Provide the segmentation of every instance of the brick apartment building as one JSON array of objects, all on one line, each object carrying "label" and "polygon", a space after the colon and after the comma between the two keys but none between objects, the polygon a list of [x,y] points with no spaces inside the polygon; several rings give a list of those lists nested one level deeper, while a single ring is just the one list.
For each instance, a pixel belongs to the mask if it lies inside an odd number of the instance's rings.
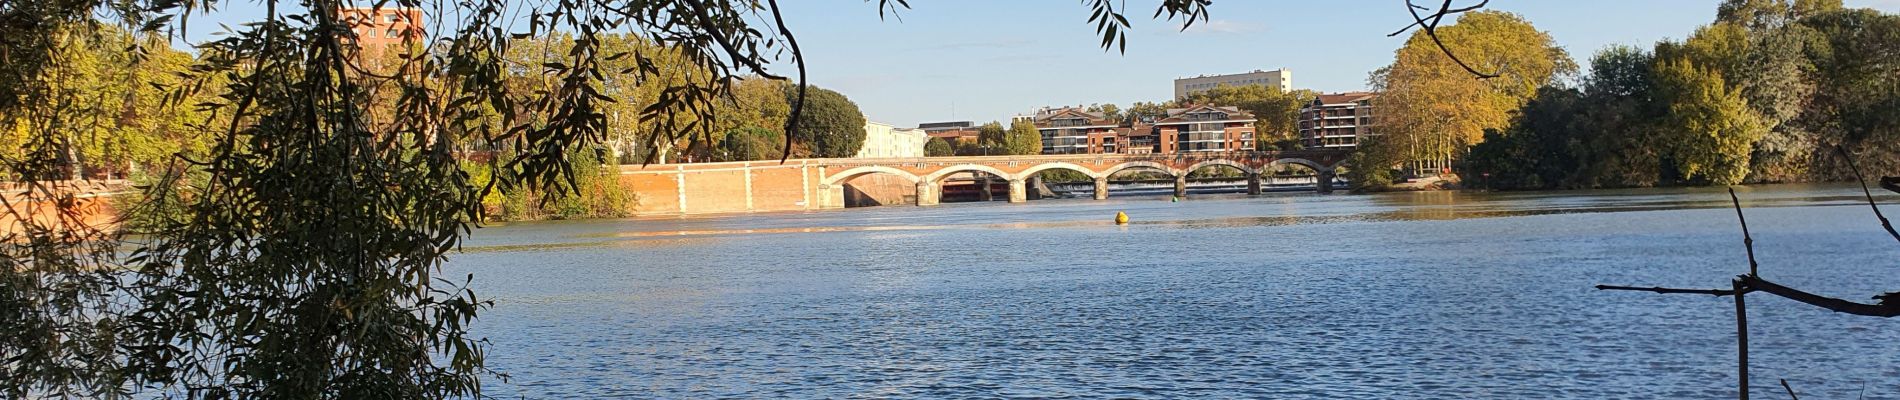
[{"label": "brick apartment building", "polygon": [[1299,137],[1306,149],[1355,149],[1360,139],[1371,135],[1370,128],[1375,122],[1371,102],[1377,95],[1369,92],[1347,92],[1332,94],[1322,94],[1311,103],[1301,107],[1299,123]]},{"label": "brick apartment building", "polygon": [[1076,106],[1056,109],[1050,109],[1039,112],[1034,116],[1033,122],[1041,135],[1042,145],[1042,154],[1100,154],[1121,152],[1121,143],[1115,130],[1119,123],[1100,112],[1090,112]]},{"label": "brick apartment building", "polygon": [[1187,108],[1168,109],[1166,116],[1153,122],[1158,153],[1220,152],[1229,151],[1251,151],[1255,149],[1255,116],[1236,107],[1201,105]]},{"label": "brick apartment building", "polygon": [[354,30],[356,43],[364,56],[370,59],[381,58],[395,47],[399,53],[403,47],[419,44],[424,40],[423,15],[420,10],[408,8],[394,7],[371,8],[367,7],[351,7],[339,10],[339,16]]}]

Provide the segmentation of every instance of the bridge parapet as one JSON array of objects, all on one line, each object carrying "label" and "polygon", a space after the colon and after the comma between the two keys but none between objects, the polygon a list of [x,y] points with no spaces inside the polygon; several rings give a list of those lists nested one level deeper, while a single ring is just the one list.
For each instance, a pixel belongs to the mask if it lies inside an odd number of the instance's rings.
[{"label": "bridge parapet", "polygon": [[[640,195],[636,213],[690,213],[841,208],[845,184],[858,177],[873,174],[893,175],[916,185],[917,204],[934,204],[941,189],[935,188],[945,177],[961,173],[984,173],[1008,182],[1014,187],[1041,172],[1054,169],[1071,170],[1095,179],[1100,187],[1112,174],[1131,169],[1148,170],[1179,178],[1200,169],[1219,165],[1237,169],[1249,175],[1250,192],[1257,192],[1252,182],[1272,166],[1283,164],[1302,165],[1329,179],[1335,168],[1346,162],[1347,152],[1336,150],[1310,150],[1302,151],[1220,152],[1160,154],[1089,154],[889,158],[800,159],[796,160],[621,166],[622,182]],[[1321,184],[1322,192],[1329,188],[1328,181]],[[1098,198],[1107,196],[1098,188]]]}]

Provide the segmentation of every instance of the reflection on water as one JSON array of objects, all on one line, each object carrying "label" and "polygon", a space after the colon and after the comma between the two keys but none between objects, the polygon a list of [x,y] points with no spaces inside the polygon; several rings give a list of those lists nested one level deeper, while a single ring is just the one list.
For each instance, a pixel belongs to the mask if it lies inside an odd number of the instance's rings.
[{"label": "reflection on water", "polygon": [[[1728,299],[1594,292],[1596,283],[1718,287],[1745,265],[1726,193],[1719,188],[1530,193],[1398,193],[1371,195],[1198,196],[1176,204],[1163,197],[946,205],[732,216],[511,224],[480,230],[448,269],[476,274],[476,289],[499,304],[477,324],[494,342],[489,361],[513,380],[487,383],[491,393],[508,397],[838,397],[1701,398],[1733,396],[1733,327]],[[1898,252],[1848,186],[1778,186],[1739,190],[1756,229],[1764,276],[1852,300],[1900,287],[1892,264]],[[1807,397],[1831,398],[1900,396],[1900,326],[1889,320],[1844,316],[1766,297],[1750,303],[1756,382],[1786,378]],[[1127,211],[1134,223],[1117,227],[1114,212]]]}]

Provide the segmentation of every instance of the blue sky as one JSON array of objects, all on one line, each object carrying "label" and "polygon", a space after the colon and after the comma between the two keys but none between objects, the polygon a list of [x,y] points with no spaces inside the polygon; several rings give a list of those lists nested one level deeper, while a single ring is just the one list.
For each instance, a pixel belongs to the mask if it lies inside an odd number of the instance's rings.
[{"label": "blue sky", "polygon": [[[1101,51],[1086,5],[1077,0],[910,0],[912,8],[901,12],[899,18],[880,20],[874,3],[863,0],[781,0],[788,21],[806,54],[811,82],[849,95],[871,120],[909,127],[921,122],[957,120],[998,121],[1045,106],[1162,101],[1171,96],[1172,78],[1290,67],[1295,88],[1333,92],[1365,89],[1368,72],[1387,64],[1404,38],[1384,36],[1410,19],[1399,0],[1221,0],[1210,6],[1211,20],[1183,33],[1176,22],[1147,19],[1158,0],[1126,1],[1132,27],[1126,54]],[[1680,38],[1712,20],[1717,0],[1493,0],[1488,8],[1519,13],[1550,34],[1581,63],[1608,44],[1648,45],[1667,38]],[[192,37],[201,39],[220,23],[234,24],[257,14],[249,1],[231,0],[227,9],[193,23]],[[1847,5],[1900,13],[1900,0],[1845,0]]]}]

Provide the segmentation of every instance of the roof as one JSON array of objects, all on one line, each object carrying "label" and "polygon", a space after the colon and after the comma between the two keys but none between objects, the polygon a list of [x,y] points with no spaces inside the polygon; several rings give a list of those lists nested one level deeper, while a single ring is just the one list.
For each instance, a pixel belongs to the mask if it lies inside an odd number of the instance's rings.
[{"label": "roof", "polygon": [[1119,136],[1132,137],[1149,136],[1154,134],[1153,125],[1142,123],[1135,123],[1131,126],[1114,128],[1114,132]]},{"label": "roof", "polygon": [[922,123],[917,128],[931,130],[949,128],[966,128],[975,126],[974,122],[970,121],[955,121],[951,122],[940,122]]},{"label": "roof", "polygon": [[1167,117],[1153,122],[1157,125],[1199,122],[1186,119],[1187,114],[1202,112],[1219,112],[1228,114],[1227,120],[1255,120],[1255,116],[1236,107],[1230,106],[1197,105],[1192,107],[1167,109]]},{"label": "roof", "polygon": [[1377,97],[1377,93],[1367,92],[1342,92],[1344,93],[1324,94],[1317,96],[1316,102],[1320,104],[1337,104],[1354,103],[1359,101]]},{"label": "roof", "polygon": [[1087,125],[1093,126],[1098,125],[1116,125],[1116,121],[1109,119],[1103,112],[1091,112],[1078,108],[1073,107],[1056,110],[1036,116],[1034,120],[1035,124],[1040,127],[1045,127],[1050,126],[1045,122],[1060,118],[1082,118],[1088,120]]}]

